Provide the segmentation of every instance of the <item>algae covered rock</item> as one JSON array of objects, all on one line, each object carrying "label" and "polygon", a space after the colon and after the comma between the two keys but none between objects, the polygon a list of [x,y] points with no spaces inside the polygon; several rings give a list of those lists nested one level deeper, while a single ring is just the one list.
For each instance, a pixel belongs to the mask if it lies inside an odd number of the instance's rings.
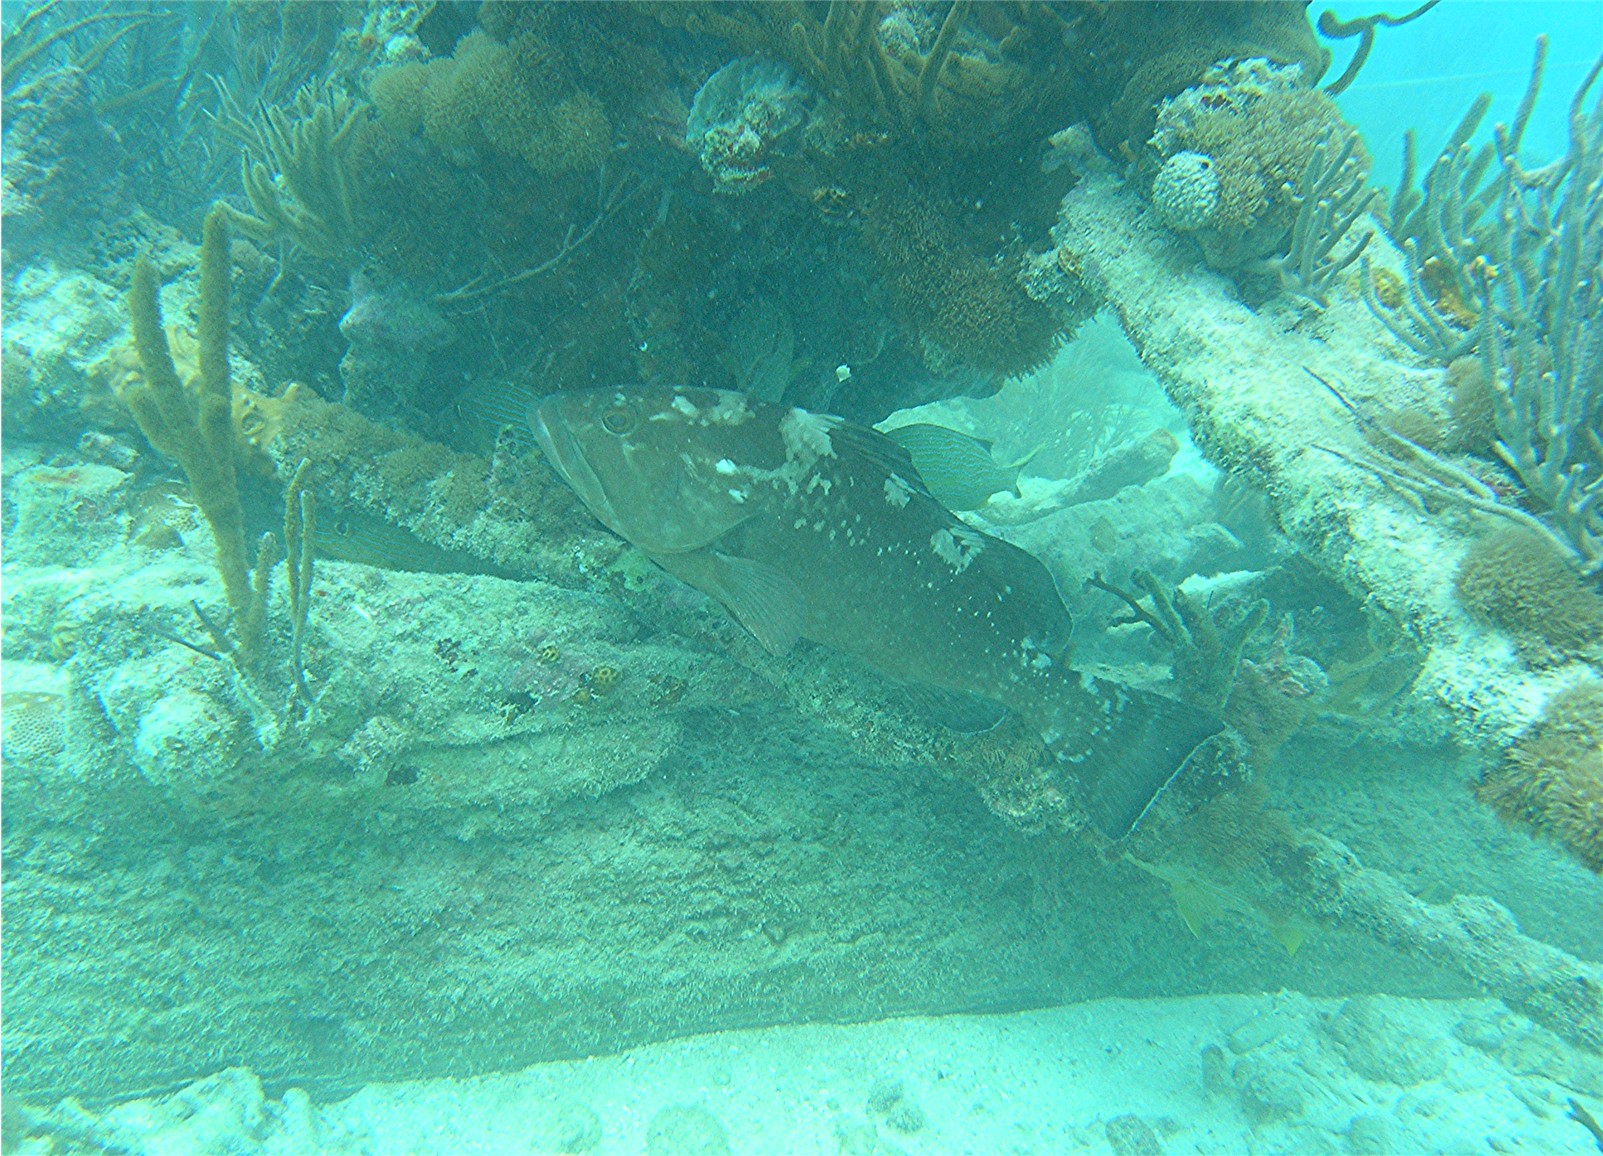
[{"label": "algae covered rock", "polygon": [[659,1110],[648,1126],[646,1151],[651,1156],[727,1156],[731,1152],[726,1132],[716,1116],[702,1105],[672,1105]]},{"label": "algae covered rock", "polygon": [[685,143],[697,156],[703,169],[714,178],[716,192],[742,194],[771,179],[773,151],[806,121],[813,94],[804,81],[781,62],[763,57],[742,57],[717,70],[697,92],[686,124]]},{"label": "algae covered rock", "polygon": [[234,773],[238,755],[232,750],[237,724],[227,707],[202,691],[186,689],[162,696],[141,714],[133,742],[136,761],[145,776],[158,786],[176,786],[188,793],[202,783],[227,783]]},{"label": "algae covered rock", "polygon": [[1418,1032],[1400,1018],[1395,1004],[1377,997],[1361,996],[1347,1001],[1338,1013],[1326,1023],[1325,1030],[1341,1051],[1353,1071],[1370,1080],[1412,1086],[1433,1078],[1441,1073],[1446,1064],[1449,1050],[1445,1040]]},{"label": "algae covered rock", "polygon": [[8,560],[36,564],[85,565],[122,546],[129,521],[122,506],[130,475],[113,467],[90,462],[61,467],[35,466],[20,471],[11,487],[16,505],[16,523],[6,542]]}]

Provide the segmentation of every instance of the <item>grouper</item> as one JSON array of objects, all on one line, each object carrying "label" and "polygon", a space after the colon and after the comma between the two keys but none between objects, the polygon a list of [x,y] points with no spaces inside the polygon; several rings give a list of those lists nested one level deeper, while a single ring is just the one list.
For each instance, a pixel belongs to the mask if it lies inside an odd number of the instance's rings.
[{"label": "grouper", "polygon": [[1083,784],[1092,823],[1113,840],[1128,835],[1201,744],[1223,728],[1217,720],[1180,702],[1072,669],[1066,660],[1072,622],[1047,568],[1031,554],[968,526],[931,495],[902,445],[874,430],[833,417],[712,388],[630,386],[553,393],[534,402],[529,421],[547,459],[597,519],[675,576],[717,600],[769,651],[782,656],[802,638],[858,656],[894,681],[1007,708],[1037,730],[1053,753]]}]

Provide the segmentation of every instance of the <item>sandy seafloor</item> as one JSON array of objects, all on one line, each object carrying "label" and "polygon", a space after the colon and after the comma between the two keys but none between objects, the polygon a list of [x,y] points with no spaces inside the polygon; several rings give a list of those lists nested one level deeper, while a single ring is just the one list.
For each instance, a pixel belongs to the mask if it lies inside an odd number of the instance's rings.
[{"label": "sandy seafloor", "polygon": [[317,1107],[295,1090],[275,1102],[244,1069],[225,1071],[172,1096],[130,1102],[93,1122],[92,1130],[108,1151],[173,1154],[231,1153],[498,1154],[570,1152],[676,1154],[748,1153],[845,1154],[1222,1153],[1589,1153],[1600,1144],[1570,1113],[1577,1084],[1598,1092],[1603,1068],[1490,1000],[1320,999],[1283,993],[1151,1000],[1110,999],[1009,1015],[917,1017],[849,1025],[786,1026],[689,1037],[603,1056],[466,1079],[373,1084],[338,1102]]}]

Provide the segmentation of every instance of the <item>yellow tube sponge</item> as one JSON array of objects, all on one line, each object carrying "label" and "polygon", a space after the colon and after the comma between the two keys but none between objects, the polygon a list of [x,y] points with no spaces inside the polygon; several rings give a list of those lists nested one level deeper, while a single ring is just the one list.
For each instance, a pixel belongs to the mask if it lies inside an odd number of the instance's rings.
[{"label": "yellow tube sponge", "polygon": [[134,344],[143,371],[141,379],[125,385],[122,396],[145,436],[155,448],[176,460],[186,475],[195,501],[212,530],[227,602],[234,615],[242,660],[252,662],[259,648],[261,615],[251,583],[244,519],[237,483],[238,463],[233,420],[233,400],[228,354],[230,260],[227,215],[219,206],[205,220],[200,261],[199,338],[199,371],[188,386],[179,378],[163,323],[157,273],[146,257],[136,262],[128,298]]}]

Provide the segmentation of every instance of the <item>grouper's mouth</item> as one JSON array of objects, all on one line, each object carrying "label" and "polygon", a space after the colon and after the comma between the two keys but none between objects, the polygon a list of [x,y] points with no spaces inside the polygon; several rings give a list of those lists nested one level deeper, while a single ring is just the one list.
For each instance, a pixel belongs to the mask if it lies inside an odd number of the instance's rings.
[{"label": "grouper's mouth", "polygon": [[535,403],[529,413],[529,422],[539,445],[547,460],[597,518],[618,533],[619,520],[598,476],[589,464],[578,441],[557,411],[554,399],[547,398]]}]

